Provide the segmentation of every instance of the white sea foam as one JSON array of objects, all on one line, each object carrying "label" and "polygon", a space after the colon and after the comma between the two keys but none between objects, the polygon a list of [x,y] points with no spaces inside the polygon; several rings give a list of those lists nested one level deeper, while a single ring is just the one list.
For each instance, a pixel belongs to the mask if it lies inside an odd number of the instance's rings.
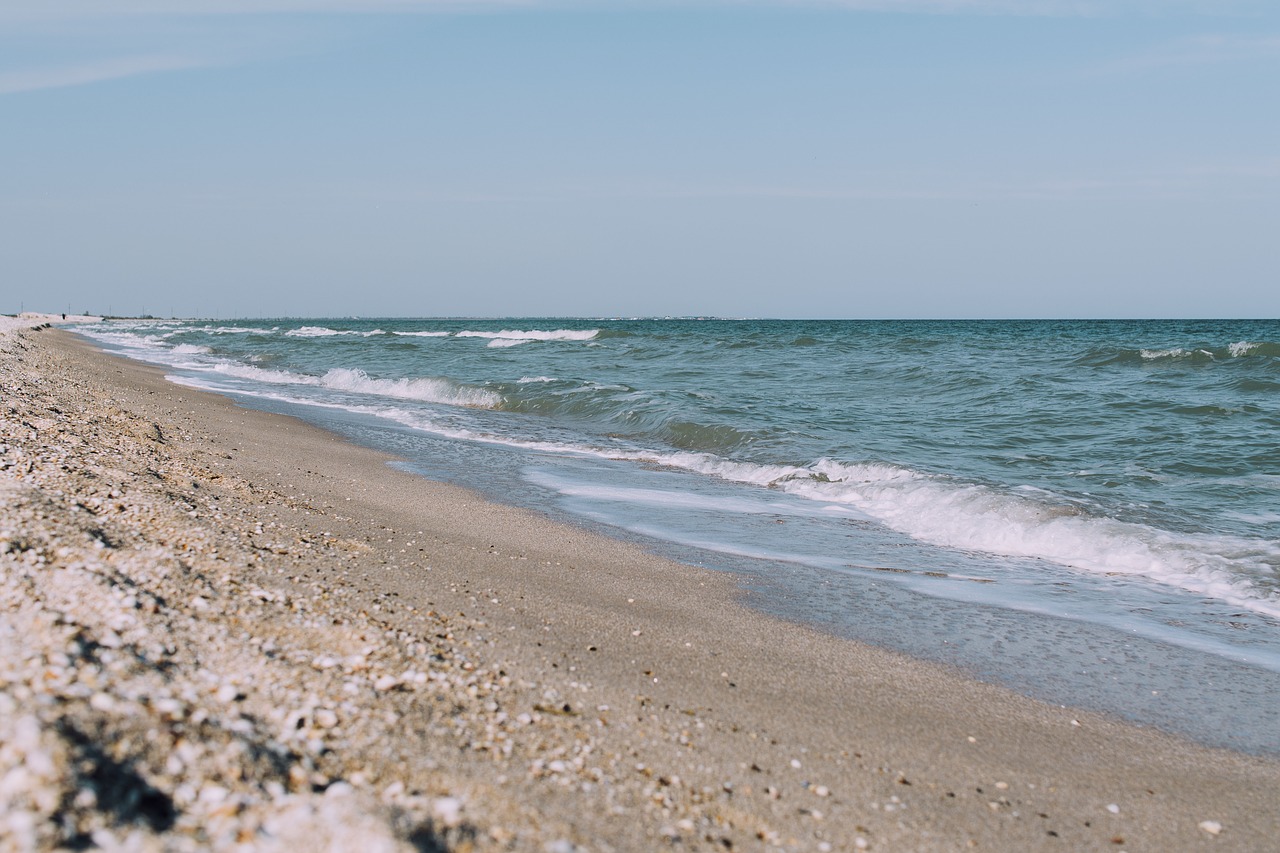
[{"label": "white sea foam", "polygon": [[692,511],[710,511],[736,515],[759,514],[774,516],[814,517],[818,516],[829,517],[833,515],[863,519],[868,517],[849,506],[832,507],[815,505],[806,501],[791,501],[782,498],[762,501],[753,497],[717,497],[699,493],[695,491],[683,492],[665,489],[646,488],[571,481],[548,473],[534,470],[525,475],[529,481],[557,491],[561,494],[601,501],[684,509]]},{"label": "white sea foam", "polygon": [[456,337],[463,338],[473,337],[490,340],[488,347],[507,347],[534,341],[589,341],[599,333],[599,329],[583,330],[560,329],[551,331],[535,330],[504,330],[496,332],[463,330],[456,333]]},{"label": "white sea foam", "polygon": [[1139,352],[1143,359],[1150,360],[1187,358],[1198,355],[1207,357],[1211,360],[1214,360],[1213,352],[1205,349],[1188,349],[1179,347],[1160,350],[1143,349]]},{"label": "white sea foam", "polygon": [[173,348],[173,353],[184,354],[206,354],[212,352],[211,348],[207,346],[188,344],[179,344]]},{"label": "white sea foam", "polygon": [[369,337],[386,334],[381,328],[368,331],[350,330],[337,330],[326,327],[310,326],[305,326],[285,332],[286,337],[312,338],[346,336]]},{"label": "white sea foam", "polygon": [[[185,327],[178,329],[176,333],[197,332],[222,335],[227,334],[263,334],[270,330],[259,328],[231,326],[215,326],[208,325],[200,327]],[[270,331],[276,331],[274,328]]]},{"label": "white sea foam", "polygon": [[220,362],[211,368],[217,373],[276,385],[300,385],[321,387],[338,391],[477,408],[493,408],[500,404],[501,398],[495,393],[484,389],[462,386],[445,379],[431,377],[386,379],[375,378],[358,369],[336,368],[329,370],[322,377],[281,370],[266,369],[234,362]]},{"label": "white sea foam", "polygon": [[523,377],[516,381],[520,384],[532,384],[553,382],[557,380],[553,377],[545,376],[538,376],[536,377]]},{"label": "white sea foam", "polygon": [[379,379],[370,377],[361,370],[338,368],[329,371],[320,379],[320,384],[327,388],[337,390],[468,407],[493,408],[501,402],[500,395],[484,389],[463,387],[444,379],[434,378],[419,378]]},{"label": "white sea foam", "polygon": [[772,485],[803,497],[850,504],[892,528],[932,544],[1004,556],[1042,559],[1085,571],[1139,576],[1280,618],[1280,597],[1261,591],[1249,578],[1270,576],[1280,553],[1276,543],[1222,536],[1183,536],[1148,526],[1085,514],[1062,502],[1055,503],[1002,493],[986,486],[966,484],[910,473],[877,477],[872,466],[853,466],[852,477],[841,471],[849,466],[827,461],[813,467],[815,477],[793,476]]},{"label": "white sea foam", "polygon": [[899,532],[932,544],[1001,556],[1042,559],[1087,572],[1139,576],[1280,619],[1280,596],[1260,590],[1249,578],[1274,576],[1274,564],[1280,560],[1280,543],[1223,536],[1184,536],[1143,525],[1085,514],[1064,503],[1002,493],[985,486],[959,483],[890,465],[846,463],[823,459],[809,466],[777,466],[738,462],[706,454],[682,453],[605,452],[599,455],[666,465],[728,480],[778,489],[799,497],[849,506]]},{"label": "white sea foam", "polygon": [[446,331],[396,331],[392,333],[397,336],[420,337],[447,337],[451,334]]},{"label": "white sea foam", "polygon": [[1231,357],[1238,358],[1246,356],[1256,349],[1260,346],[1256,343],[1245,341],[1240,341],[1229,344],[1228,351]]},{"label": "white sea foam", "polygon": [[353,332],[341,331],[325,327],[309,326],[303,326],[285,332],[285,337],[297,337],[301,338],[314,337],[323,337],[338,336],[348,334],[354,334]]},{"label": "white sea foam", "polygon": [[98,329],[90,329],[81,327],[76,330],[80,333],[99,341],[128,349],[150,351],[167,351],[169,348],[161,335],[148,335],[127,331],[109,331]]},{"label": "white sea foam", "polygon": [[282,370],[266,369],[236,362],[224,361],[212,365],[211,370],[217,373],[244,379],[272,384],[305,385],[319,385],[320,381],[318,377]]}]

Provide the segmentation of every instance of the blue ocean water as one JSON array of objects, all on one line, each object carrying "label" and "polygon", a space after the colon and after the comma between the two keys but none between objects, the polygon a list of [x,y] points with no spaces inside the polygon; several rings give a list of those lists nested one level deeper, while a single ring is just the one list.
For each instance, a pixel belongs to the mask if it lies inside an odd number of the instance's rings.
[{"label": "blue ocean water", "polygon": [[675,557],[741,573],[762,609],[950,663],[1055,701],[1089,704],[1217,743],[1280,753],[1280,530],[1280,321],[814,321],[508,318],[497,320],[392,319],[114,322],[77,329],[103,347],[167,366],[174,381],[234,395],[248,404],[288,411],[401,455],[412,469],[640,540]]}]

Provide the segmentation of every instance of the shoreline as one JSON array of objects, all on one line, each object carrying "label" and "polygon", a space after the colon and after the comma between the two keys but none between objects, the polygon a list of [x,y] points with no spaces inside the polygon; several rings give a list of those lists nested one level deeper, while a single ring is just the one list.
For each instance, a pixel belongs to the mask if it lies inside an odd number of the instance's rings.
[{"label": "shoreline", "polygon": [[[675,841],[690,849],[886,849],[1123,849],[1260,848],[1280,835],[1274,804],[1280,761],[1209,748],[1097,715],[1047,705],[938,666],[773,619],[748,608],[733,577],[662,559],[633,546],[394,469],[391,458],[289,417],[241,408],[227,398],[169,383],[158,369],[104,354],[66,333],[41,331],[2,338],[8,414],[4,415],[6,583],[19,571],[50,602],[67,575],[86,575],[57,608],[86,634],[130,645],[130,632],[175,631],[200,652],[193,663],[163,639],[134,676],[152,678],[161,660],[197,684],[178,719],[144,692],[65,690],[56,706],[31,711],[16,684],[29,689],[56,652],[39,649],[30,680],[4,676],[16,710],[0,709],[0,721],[36,718],[35,750],[57,753],[57,719],[70,717],[109,753],[129,726],[153,726],[173,742],[236,734],[218,719],[246,720],[259,749],[286,756],[273,772],[214,770],[222,798],[171,772],[164,742],[122,758],[175,814],[167,828],[86,805],[74,818],[101,831],[220,845],[208,828],[224,819],[257,844],[280,814],[358,814],[392,845],[418,840],[418,849],[652,849]],[[135,602],[121,614],[93,615],[92,595],[126,601],[101,585],[110,572],[129,578]],[[22,535],[44,543],[14,548],[14,513],[26,520]],[[15,596],[9,610],[23,618],[30,604]],[[55,785],[85,786],[52,773]]]}]

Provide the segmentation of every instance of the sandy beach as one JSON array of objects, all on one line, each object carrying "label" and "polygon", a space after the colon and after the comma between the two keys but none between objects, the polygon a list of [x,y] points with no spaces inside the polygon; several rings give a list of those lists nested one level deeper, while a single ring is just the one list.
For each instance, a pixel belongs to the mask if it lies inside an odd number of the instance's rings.
[{"label": "sandy beach", "polygon": [[1280,762],[1206,747],[1082,711],[1047,705],[940,667],[768,618],[748,607],[732,576],[669,562],[643,550],[396,470],[389,458],[292,419],[242,408],[226,398],[172,385],[159,370],[102,354],[67,332],[10,321],[0,341],[0,850],[105,849],[526,850],[534,851],[755,850],[1265,850],[1280,838]]}]

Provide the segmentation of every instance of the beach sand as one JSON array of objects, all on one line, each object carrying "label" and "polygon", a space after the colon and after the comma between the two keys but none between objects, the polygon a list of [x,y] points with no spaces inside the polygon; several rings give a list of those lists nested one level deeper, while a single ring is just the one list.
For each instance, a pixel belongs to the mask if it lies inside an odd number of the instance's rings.
[{"label": "beach sand", "polygon": [[[9,329],[0,346],[0,850],[85,845],[149,849],[652,851],[656,850],[1266,850],[1280,838],[1280,762],[1197,745],[1093,714],[1043,704],[941,667],[769,618],[748,608],[733,576],[669,562],[640,549],[395,470],[384,457],[293,419],[244,409],[225,398],[172,385],[159,370],[101,354],[65,331]],[[912,614],[885,613],[908,631]]]}]

